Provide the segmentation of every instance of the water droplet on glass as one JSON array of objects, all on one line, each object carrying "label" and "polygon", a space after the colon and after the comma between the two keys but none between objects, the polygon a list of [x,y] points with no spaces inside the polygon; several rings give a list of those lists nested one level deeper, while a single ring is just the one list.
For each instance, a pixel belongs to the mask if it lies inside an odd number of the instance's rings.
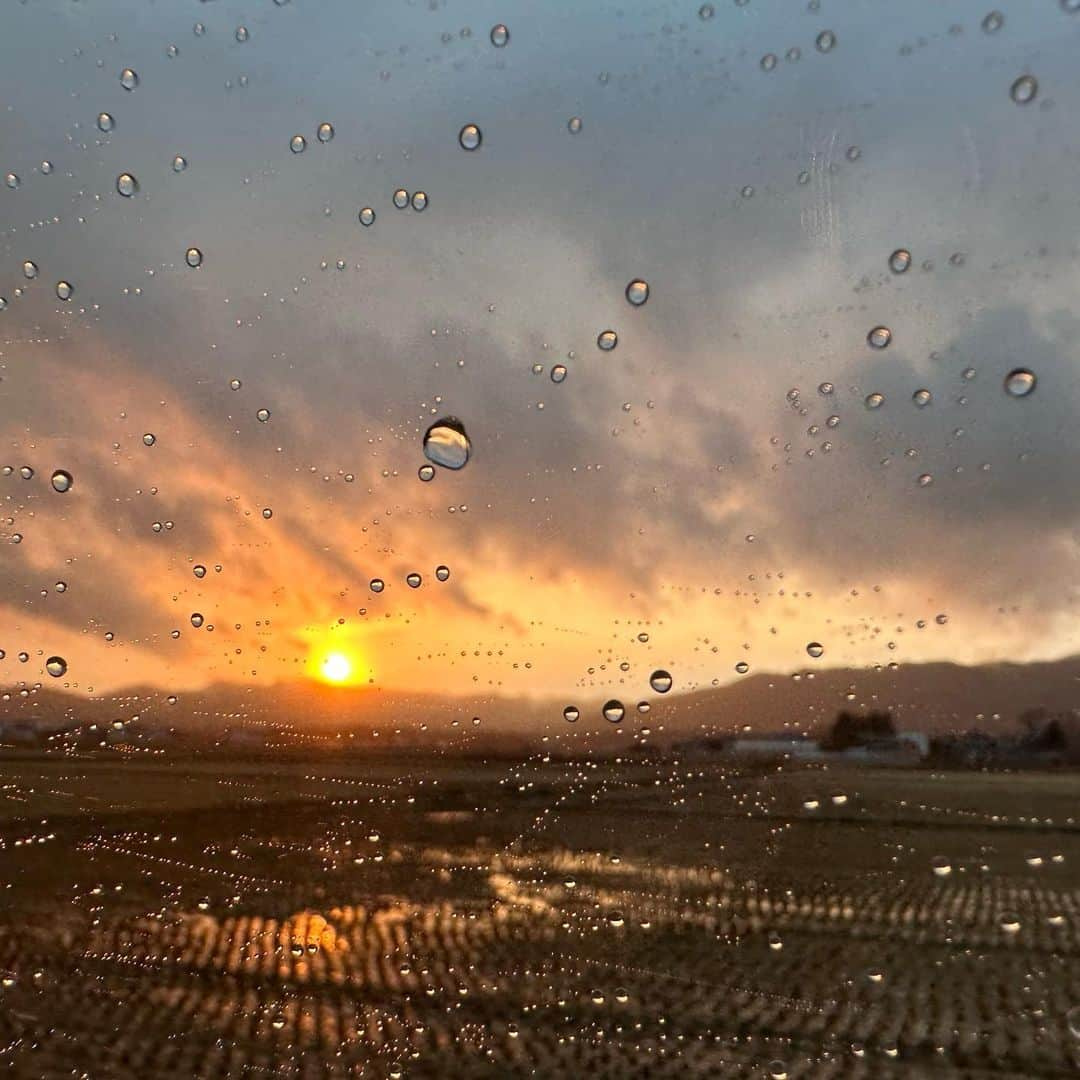
[{"label": "water droplet on glass", "polygon": [[928,389],[922,388],[915,391],[912,396],[912,401],[916,406],[921,408],[930,404],[932,400],[932,394]]},{"label": "water droplet on glass", "polygon": [[193,565],[193,573],[196,578],[200,579],[204,578],[207,572],[205,565],[199,564]]},{"label": "water droplet on glass", "polygon": [[321,122],[317,129],[317,137],[318,141],[324,144],[330,142],[334,138],[335,130],[332,124],[328,122]]},{"label": "water droplet on glass", "polygon": [[249,40],[249,30],[244,26],[238,26],[235,32],[235,40],[240,43],[243,43]]},{"label": "water droplet on glass", "polygon": [[36,278],[39,272],[37,264],[29,259],[23,262],[23,273],[25,278],[31,280]]},{"label": "water droplet on glass", "polygon": [[410,572],[406,577],[406,583],[413,589],[419,588],[422,583],[422,578],[420,574],[416,572]]},{"label": "water droplet on glass", "polygon": [[631,305],[636,306],[641,306],[648,300],[650,292],[650,287],[648,283],[641,279],[634,279],[627,286],[625,292],[626,298]]},{"label": "water droplet on glass", "polygon": [[383,580],[378,578],[373,578],[369,583],[369,588],[372,593],[380,593],[385,589],[385,584]]},{"label": "water droplet on glass", "polygon": [[71,299],[74,290],[72,285],[65,280],[57,281],[55,289],[56,295],[61,301],[67,301]]},{"label": "water droplet on glass", "polygon": [[865,397],[865,404],[868,409],[878,409],[884,402],[884,395],[878,392],[873,392]]},{"label": "water droplet on glass", "polygon": [[116,187],[119,194],[125,197],[132,197],[138,190],[139,186],[135,177],[129,173],[122,173],[117,177]]},{"label": "water droplet on glass", "polygon": [[51,485],[54,490],[59,493],[64,493],[70,490],[73,484],[73,477],[67,470],[58,469],[51,475]]},{"label": "water droplet on glass", "polygon": [[761,69],[768,72],[773,70],[776,66],[778,61],[775,54],[770,53],[764,55],[760,61],[760,65]]},{"label": "water droplet on glass", "polygon": [[824,652],[824,647],[819,642],[813,641],[807,644],[806,649],[807,654],[812,658],[816,659],[821,657]]},{"label": "water droplet on glass", "polygon": [[567,125],[569,132],[573,134],[580,133],[583,127],[583,122],[581,117],[577,116],[573,116],[568,120]]},{"label": "water droplet on glass", "polygon": [[952,871],[951,861],[945,856],[934,856],[931,860],[931,867],[935,876],[942,877],[946,877],[950,875]]},{"label": "water droplet on glass", "polygon": [[830,30],[824,30],[818,34],[815,43],[816,47],[820,53],[827,53],[836,45],[836,34]]},{"label": "water droplet on glass", "polygon": [[552,382],[558,384],[565,380],[567,376],[567,368],[561,364],[557,364],[552,367],[550,374],[550,378]]},{"label": "water droplet on glass", "polygon": [[67,672],[68,666],[66,660],[59,656],[51,656],[46,661],[45,667],[49,675],[55,678],[61,677]]},{"label": "water droplet on glass", "polygon": [[1032,393],[1036,386],[1037,379],[1034,373],[1027,369],[1017,368],[1008,373],[1004,382],[1004,388],[1009,395],[1015,397],[1024,397]]},{"label": "water droplet on glass", "polygon": [[292,153],[297,154],[304,152],[307,146],[306,139],[302,134],[296,134],[290,138],[289,146]]},{"label": "water droplet on glass", "polygon": [[564,708],[563,713],[564,719],[569,723],[575,723],[579,719],[580,713],[579,709],[576,706],[568,705]]},{"label": "water droplet on glass", "polygon": [[262,510],[262,517],[267,520],[271,519],[273,515],[272,508],[267,507]]},{"label": "water droplet on glass", "polygon": [[918,486],[927,487],[933,483],[933,478],[931,474],[921,474],[917,479]]},{"label": "water droplet on glass", "polygon": [[397,189],[393,195],[393,203],[396,208],[403,209],[407,207],[409,203],[409,193],[404,189]]},{"label": "water droplet on glass", "polygon": [[901,248],[894,251],[889,258],[889,267],[892,272],[898,274],[906,272],[910,267],[912,260],[911,252],[906,249]]},{"label": "water droplet on glass", "polygon": [[625,710],[623,705],[619,700],[611,699],[604,704],[602,712],[605,719],[614,724],[621,722],[625,714]]},{"label": "water droplet on glass", "polygon": [[1022,75],[1014,81],[1010,89],[1010,96],[1015,103],[1023,105],[1031,103],[1036,98],[1038,90],[1037,80],[1031,75]]},{"label": "water droplet on glass", "polygon": [[1066,1014],[1066,1021],[1070,1033],[1075,1039],[1080,1039],[1080,1004],[1070,1008]]},{"label": "water droplet on glass", "polygon": [[462,469],[470,459],[471,443],[461,422],[453,417],[444,417],[430,426],[423,438],[423,452],[428,459],[435,464],[453,470]]},{"label": "water droplet on glass", "polygon": [[106,133],[112,131],[115,126],[115,121],[112,115],[107,112],[100,112],[97,118],[97,126],[99,130]]},{"label": "water droplet on glass", "polygon": [[671,675],[668,671],[662,669],[658,669],[650,675],[650,684],[653,690],[658,693],[667,693],[672,687],[673,683],[673,679]]},{"label": "water droplet on glass", "polygon": [[256,416],[259,421],[265,423],[271,418],[271,411],[264,407],[257,410]]},{"label": "water droplet on glass", "polygon": [[713,4],[709,3],[705,3],[700,7],[698,12],[699,18],[703,21],[707,21],[713,18],[715,11]]},{"label": "water droplet on glass", "polygon": [[891,343],[892,335],[891,331],[885,326],[876,326],[867,334],[867,342],[872,348],[879,349],[884,349]]},{"label": "water droplet on glass", "polygon": [[490,34],[491,43],[496,47],[505,47],[508,43],[510,39],[510,33],[506,25],[499,23],[492,27]]},{"label": "water droplet on glass", "polygon": [[139,85],[139,78],[137,74],[133,69],[125,68],[120,75],[120,83],[125,90],[132,91]]},{"label": "water droplet on glass", "polygon": [[173,157],[172,166],[174,172],[179,173],[185,171],[188,165],[187,159],[182,155],[177,155]]},{"label": "water droplet on glass", "polygon": [[375,211],[370,207],[365,207],[360,210],[358,217],[361,224],[367,227],[372,225],[375,220]]},{"label": "water droplet on glass", "polygon": [[470,123],[463,126],[459,133],[459,143],[464,150],[469,151],[474,151],[480,147],[482,140],[482,134],[477,125]]},{"label": "water droplet on glass", "polygon": [[444,582],[448,580],[450,576],[450,570],[448,566],[444,565],[440,565],[436,567],[435,572],[436,579],[441,582]]},{"label": "water droplet on glass", "polygon": [[196,628],[200,628],[204,622],[204,616],[198,612],[191,613],[190,619],[191,625]]},{"label": "water droplet on glass", "polygon": [[156,436],[152,433],[145,433],[142,438],[144,444],[149,447],[154,445],[156,441]]},{"label": "water droplet on glass", "polygon": [[424,191],[416,191],[413,195],[411,201],[412,208],[417,212],[425,210],[428,204],[428,197]]},{"label": "water droplet on glass", "polygon": [[435,474],[435,470],[433,466],[429,464],[426,464],[419,467],[418,472],[418,478],[424,482],[429,482],[434,479]]},{"label": "water droplet on glass", "polygon": [[597,342],[597,347],[603,351],[611,351],[616,347],[618,340],[616,332],[612,330],[604,330],[598,335]]},{"label": "water droplet on glass", "polygon": [[993,33],[999,30],[1002,26],[1004,22],[1004,17],[1001,12],[995,10],[988,13],[983,19],[981,25],[984,32],[989,33]]},{"label": "water droplet on glass", "polygon": [[196,247],[189,247],[185,254],[185,260],[188,266],[192,268],[197,268],[202,265],[203,257],[202,251]]},{"label": "water droplet on glass", "polygon": [[746,674],[749,670],[749,664],[745,661],[740,661],[735,664],[735,671],[740,674]]}]

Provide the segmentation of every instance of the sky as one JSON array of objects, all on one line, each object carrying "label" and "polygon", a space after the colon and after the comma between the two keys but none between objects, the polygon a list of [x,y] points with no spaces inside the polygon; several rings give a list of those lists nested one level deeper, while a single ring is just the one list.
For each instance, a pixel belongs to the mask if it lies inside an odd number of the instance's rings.
[{"label": "sky", "polygon": [[[864,3],[554,3],[96,3],[64,1],[13,8],[0,47],[0,172],[18,177],[0,193],[0,464],[0,684],[45,682],[86,694],[145,684],[165,690],[318,676],[329,654],[346,657],[352,682],[438,693],[646,692],[652,669],[670,670],[676,692],[739,679],[740,673],[839,665],[1048,659],[1077,652],[1078,352],[1075,50],[1080,20],[1053,3],[1003,5],[1001,27],[985,30],[986,3]],[[468,465],[420,480],[425,430],[447,415],[460,419],[472,444]],[[1018,367],[1036,375],[1035,392],[1015,399],[1003,382]],[[1023,74],[1038,80],[1034,100],[1019,105],[1009,90]],[[426,193],[426,209],[395,208],[395,190]],[[648,302],[631,306],[624,290],[636,278],[649,282]],[[458,131],[471,122],[482,130],[479,149],[463,150]],[[889,270],[896,249],[912,254],[906,273]],[[868,345],[875,326],[891,330],[888,348]],[[75,480],[62,494],[49,481],[58,468]],[[50,655],[67,661],[57,681],[45,673]],[[137,178],[133,197],[118,194],[121,173]]]}]

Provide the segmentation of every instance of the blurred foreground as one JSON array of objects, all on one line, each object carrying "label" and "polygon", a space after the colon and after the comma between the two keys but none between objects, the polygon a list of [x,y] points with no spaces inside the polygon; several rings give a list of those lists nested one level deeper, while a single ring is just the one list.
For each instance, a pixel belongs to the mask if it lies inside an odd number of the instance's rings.
[{"label": "blurred foreground", "polygon": [[0,1070],[26,1077],[686,1077],[1068,1076],[1080,1068],[1080,875],[1075,772],[1026,774],[757,767],[697,761],[480,763],[423,757],[347,759],[325,756],[277,761],[157,762],[10,758],[2,763],[0,915]]}]

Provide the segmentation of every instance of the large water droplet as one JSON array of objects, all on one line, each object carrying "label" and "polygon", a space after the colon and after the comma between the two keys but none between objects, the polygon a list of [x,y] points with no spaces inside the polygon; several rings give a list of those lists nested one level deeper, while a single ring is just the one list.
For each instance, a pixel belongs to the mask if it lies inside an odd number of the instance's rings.
[{"label": "large water droplet", "polygon": [[39,271],[37,264],[29,259],[23,262],[23,273],[25,278],[29,280],[35,279],[38,275]]},{"label": "large water droplet", "polygon": [[54,655],[48,658],[45,665],[46,670],[50,676],[57,678],[61,677],[67,672],[68,666],[66,660],[62,657]]},{"label": "large water droplet", "polygon": [[192,268],[197,268],[202,265],[203,257],[202,251],[196,247],[189,247],[185,254],[185,260],[188,266]]},{"label": "large water droplet", "polygon": [[616,332],[609,329],[601,332],[597,338],[597,347],[603,351],[610,351],[616,348],[618,340]]},{"label": "large water droplet", "polygon": [[370,207],[365,207],[360,210],[358,217],[360,223],[366,227],[371,226],[375,220],[375,211]]},{"label": "large water droplet", "polygon": [[107,133],[113,130],[115,126],[115,121],[112,115],[107,112],[100,112],[97,118],[97,125],[100,131]]},{"label": "large water droplet", "polygon": [[576,706],[568,705],[564,708],[563,713],[564,719],[569,723],[576,723],[580,715],[579,709]]},{"label": "large water droplet", "polygon": [[650,684],[653,690],[658,693],[667,693],[672,687],[673,683],[673,679],[671,675],[668,671],[661,669],[657,669],[650,676]]},{"label": "large water droplet", "polygon": [[1008,373],[1004,382],[1004,388],[1009,395],[1015,397],[1025,397],[1034,391],[1037,381],[1035,374],[1026,368],[1017,368]]},{"label": "large water droplet", "polygon": [[132,174],[128,173],[122,173],[117,177],[116,187],[119,194],[125,197],[131,197],[137,192],[139,187],[138,182]]},{"label": "large water droplet", "polygon": [[67,301],[71,299],[74,289],[72,285],[64,279],[57,282],[55,289],[56,295],[61,301]]},{"label": "large water droplet", "polygon": [[602,713],[605,719],[614,724],[620,723],[624,717],[625,713],[625,709],[622,703],[612,698],[603,705]]},{"label": "large water droplet", "polygon": [[377,594],[382,592],[385,588],[385,584],[383,580],[378,578],[373,578],[369,583],[369,587],[370,591]]},{"label": "large water droplet", "polygon": [[884,349],[891,343],[892,337],[891,331],[886,326],[876,326],[867,334],[867,341],[870,346],[876,349]]},{"label": "large water droplet", "polygon": [[121,71],[120,78],[120,83],[125,90],[132,91],[139,85],[139,78],[136,72],[130,68],[126,68]]},{"label": "large water droplet", "polygon": [[499,23],[492,27],[490,34],[491,43],[496,47],[505,47],[508,43],[510,39],[510,32],[505,24]]},{"label": "large water droplet", "polygon": [[335,130],[332,124],[328,122],[321,122],[317,129],[317,137],[318,141],[324,144],[330,142],[334,138]]},{"label": "large water droplet", "polygon": [[64,493],[70,490],[73,484],[73,478],[70,472],[62,469],[58,469],[51,475],[51,485],[56,492],[60,493]]},{"label": "large water droplet", "polygon": [[932,394],[928,389],[922,388],[915,391],[912,396],[913,403],[918,407],[922,408],[930,404],[932,400]]},{"label": "large water droplet", "polygon": [[426,193],[422,191],[416,191],[413,195],[411,201],[412,208],[416,211],[420,212],[426,209],[429,201]]},{"label": "large water droplet", "polygon": [[445,417],[432,424],[424,435],[423,444],[423,452],[428,459],[435,464],[453,470],[461,469],[467,464],[471,451],[471,443],[462,423],[454,417]]},{"label": "large water droplet", "polygon": [[447,581],[450,576],[450,570],[448,566],[444,565],[438,565],[435,570],[435,576],[438,581],[443,582]]},{"label": "large water droplet", "polygon": [[826,53],[832,50],[836,44],[836,36],[834,32],[830,30],[823,30],[818,35],[815,41],[815,45],[819,52]]},{"label": "large water droplet", "polygon": [[650,287],[648,283],[641,279],[634,279],[627,286],[625,292],[626,298],[631,305],[636,306],[641,306],[648,300],[650,292]]},{"label": "large water droplet", "polygon": [[397,189],[393,195],[393,203],[396,208],[403,209],[409,205],[409,193],[404,189]]},{"label": "large water droplet", "polygon": [[1038,92],[1038,84],[1036,78],[1030,75],[1022,75],[1014,81],[1010,89],[1010,96],[1015,103],[1023,105],[1028,104],[1035,100]]},{"label": "large water droplet", "polygon": [[305,151],[307,146],[306,139],[302,134],[296,134],[291,137],[289,145],[292,153],[299,154]]},{"label": "large water droplet", "polygon": [[885,399],[883,394],[876,392],[871,392],[865,399],[865,404],[867,408],[872,410],[880,408]]},{"label": "large water droplet", "polygon": [[816,659],[821,657],[825,651],[823,645],[815,641],[813,641],[807,644],[806,649],[807,654],[812,658]]},{"label": "large water droplet", "polygon": [[406,583],[413,589],[419,588],[422,583],[422,578],[420,574],[416,572],[411,572],[406,575]]},{"label": "large water droplet", "polygon": [[906,249],[900,248],[892,252],[889,258],[889,267],[892,272],[898,274],[906,272],[910,267],[912,260],[911,252]]},{"label": "large water droplet", "polygon": [[470,123],[463,126],[459,133],[459,143],[464,150],[469,151],[473,151],[479,148],[482,142],[482,134],[477,125]]}]

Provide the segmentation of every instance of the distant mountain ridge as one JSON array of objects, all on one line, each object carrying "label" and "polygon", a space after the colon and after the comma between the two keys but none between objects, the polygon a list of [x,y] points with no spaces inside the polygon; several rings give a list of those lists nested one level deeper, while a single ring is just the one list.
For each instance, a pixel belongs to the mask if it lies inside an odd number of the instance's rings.
[{"label": "distant mountain ridge", "polygon": [[[168,691],[137,686],[118,694],[85,698],[45,686],[24,696],[14,687],[0,706],[0,722],[49,729],[138,718],[143,730],[175,729],[204,737],[247,730],[296,744],[326,745],[342,738],[412,744],[478,745],[491,738],[532,740],[546,731],[617,737],[617,731],[599,715],[601,702],[615,696],[627,705],[622,730],[650,729],[656,741],[732,733],[747,727],[756,733],[786,729],[818,735],[840,710],[890,709],[898,729],[940,733],[978,728],[994,734],[1017,730],[1019,714],[1038,706],[1056,712],[1080,708],[1080,656],[1057,661],[1022,664],[1001,663],[968,667],[949,663],[932,663],[877,669],[846,668],[805,671],[797,675],[755,674],[725,686],[678,693],[678,672],[674,670],[675,688],[669,695],[620,693],[619,687],[581,692],[557,699],[541,700],[494,695],[456,697],[373,688],[340,688],[304,681],[249,687],[221,684],[179,694],[171,704]],[[581,709],[581,719],[571,727],[562,716],[567,703]],[[635,708],[641,698],[651,703],[646,715]]]}]

